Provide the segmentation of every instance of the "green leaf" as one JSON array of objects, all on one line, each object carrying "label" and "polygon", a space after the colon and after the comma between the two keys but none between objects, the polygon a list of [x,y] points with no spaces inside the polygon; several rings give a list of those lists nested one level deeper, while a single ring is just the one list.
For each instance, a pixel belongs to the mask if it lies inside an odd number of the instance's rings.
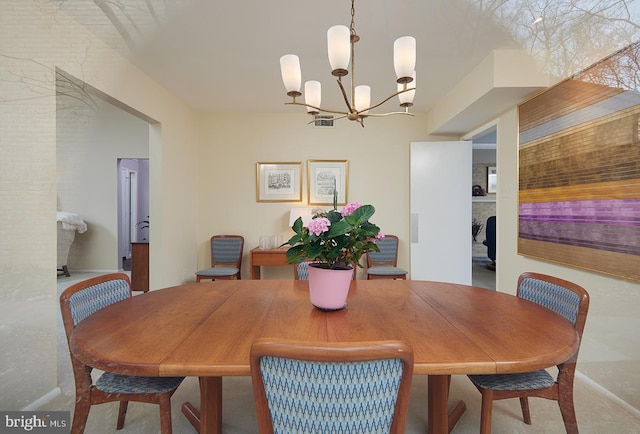
[{"label": "green leaf", "polygon": [[362,206],[356,209],[352,215],[353,217],[357,219],[361,222],[366,222],[373,216],[375,212],[375,208],[371,205],[362,205]]}]

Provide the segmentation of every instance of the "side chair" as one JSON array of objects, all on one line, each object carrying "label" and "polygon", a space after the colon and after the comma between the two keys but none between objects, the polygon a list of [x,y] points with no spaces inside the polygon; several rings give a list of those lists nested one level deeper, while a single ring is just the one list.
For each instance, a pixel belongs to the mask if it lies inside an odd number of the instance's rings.
[{"label": "side chair", "polygon": [[[91,374],[93,368],[83,363],[74,356],[70,348],[70,353],[75,382],[76,398],[71,433],[80,434],[84,432],[91,405],[120,401],[116,430],[123,428],[129,401],[152,403],[158,404],[160,409],[161,434],[171,434],[171,397],[183,380],[183,377],[149,377],[122,375],[105,371],[94,384]],[[128,275],[121,273],[113,273],[82,281],[67,288],[60,296],[61,313],[68,343],[77,324],[101,309],[117,302],[131,298],[130,281]]]},{"label": "side chair", "polygon": [[239,235],[213,235],[210,240],[211,258],[211,268],[201,270],[196,273],[196,281],[199,282],[204,279],[216,280],[220,279],[225,280],[241,279],[241,270],[244,242],[244,238]]},{"label": "side chair", "polygon": [[366,254],[367,276],[367,280],[385,278],[406,280],[407,271],[397,267],[398,245],[398,237],[394,235],[386,235],[383,239],[375,241],[380,250],[380,252],[371,251]]},{"label": "side chair", "polygon": [[294,280],[308,280],[309,273],[308,268],[310,261],[304,261],[302,262],[294,265]]},{"label": "side chair", "polygon": [[[532,372],[509,374],[473,375],[468,376],[482,395],[481,422],[480,434],[489,434],[491,430],[492,406],[494,400],[519,397],[524,423],[531,425],[531,420],[528,402],[528,397],[537,397],[558,401],[567,434],[579,433],[574,409],[573,392],[574,377],[579,349],[579,345],[574,354],[566,361],[558,366],[558,372],[556,380],[544,369]],[[538,304],[562,316],[574,325],[579,341],[581,341],[589,306],[589,296],[586,290],[577,284],[555,277],[537,273],[526,272],[519,276],[517,292],[518,297]]]},{"label": "side chair", "polygon": [[413,351],[407,343],[399,341],[390,341],[339,343],[315,343],[261,338],[252,345],[250,359],[251,372],[258,417],[259,430],[260,434],[310,432],[325,433],[333,432],[384,433],[404,433],[413,371]]}]

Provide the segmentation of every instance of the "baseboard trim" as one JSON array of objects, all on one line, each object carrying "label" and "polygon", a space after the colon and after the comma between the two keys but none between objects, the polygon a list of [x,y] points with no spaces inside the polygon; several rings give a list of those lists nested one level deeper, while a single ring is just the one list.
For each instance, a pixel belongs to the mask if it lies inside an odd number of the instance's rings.
[{"label": "baseboard trim", "polygon": [[36,411],[49,402],[62,394],[60,387],[56,387],[56,388],[24,407],[21,411]]},{"label": "baseboard trim", "polygon": [[583,382],[608,399],[614,402],[631,414],[640,420],[640,409],[636,408],[596,382],[584,374],[583,374],[576,370],[575,373],[575,377],[579,378]]}]

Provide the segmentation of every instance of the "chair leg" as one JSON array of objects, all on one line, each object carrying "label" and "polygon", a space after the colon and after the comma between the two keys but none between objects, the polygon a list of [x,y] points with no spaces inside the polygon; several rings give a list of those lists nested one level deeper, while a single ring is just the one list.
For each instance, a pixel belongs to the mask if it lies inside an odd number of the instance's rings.
[{"label": "chair leg", "polygon": [[569,393],[564,396],[559,396],[558,402],[560,410],[564,423],[567,434],[578,434],[578,427],[574,408],[573,395],[572,393]]},{"label": "chair leg", "polygon": [[71,434],[83,434],[89,414],[90,406],[88,399],[82,399],[77,397],[76,400],[73,418],[71,430]]},{"label": "chair leg", "polygon": [[171,408],[170,395],[163,395],[160,399],[159,404],[160,414],[161,434],[172,434]]},{"label": "chair leg", "polygon": [[117,430],[123,429],[125,420],[128,407],[128,401],[120,401],[119,408],[118,418],[117,423]]},{"label": "chair leg", "polygon": [[523,420],[525,424],[531,425],[531,419],[528,401],[528,399],[525,395],[525,397],[519,397],[523,416]]},{"label": "chair leg", "polygon": [[493,391],[485,389],[481,391],[482,395],[481,413],[481,417],[480,434],[491,434],[492,416],[493,395]]}]

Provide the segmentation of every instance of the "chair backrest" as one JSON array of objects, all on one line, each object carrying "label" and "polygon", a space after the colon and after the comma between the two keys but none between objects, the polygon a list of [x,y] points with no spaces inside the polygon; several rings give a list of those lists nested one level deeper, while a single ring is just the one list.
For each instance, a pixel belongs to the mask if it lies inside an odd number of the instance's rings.
[{"label": "chair backrest", "polygon": [[309,273],[308,268],[310,262],[309,261],[305,261],[300,263],[299,263],[294,266],[294,280],[308,280]]},{"label": "chair backrest", "polygon": [[352,343],[326,343],[294,342],[263,338],[254,343],[251,350],[251,371],[260,433],[335,432],[404,433],[413,369],[413,351],[407,343],[396,341],[387,341]]},{"label": "chair backrest", "polygon": [[484,243],[487,247],[487,256],[491,259],[495,261],[496,259],[496,216],[491,216],[486,220],[485,233],[486,239]]},{"label": "chair backrest", "polygon": [[[107,306],[131,297],[130,282],[128,275],[121,273],[112,273],[81,281],[65,289],[60,296],[61,312],[68,344],[72,333],[77,324],[94,313]],[[91,370],[75,358],[70,351],[76,385],[76,389],[88,387],[91,383],[89,374]]]},{"label": "chair backrest", "polygon": [[[519,275],[517,290],[517,296],[523,299],[531,301],[540,305],[554,312],[568,320],[574,327],[581,340],[584,328],[589,307],[589,295],[584,288],[572,282],[552,276],[538,273],[526,272]],[[566,362],[573,362],[577,361],[578,350],[577,349],[573,357]]]},{"label": "chair backrest", "polygon": [[215,235],[211,237],[211,263],[212,267],[219,265],[232,265],[240,269],[242,260],[244,241],[244,237],[237,235]]},{"label": "chair backrest", "polygon": [[374,241],[380,250],[380,252],[368,252],[366,256],[367,260],[367,267],[378,265],[386,265],[397,266],[398,244],[398,237],[394,235],[386,235],[383,239]]}]

